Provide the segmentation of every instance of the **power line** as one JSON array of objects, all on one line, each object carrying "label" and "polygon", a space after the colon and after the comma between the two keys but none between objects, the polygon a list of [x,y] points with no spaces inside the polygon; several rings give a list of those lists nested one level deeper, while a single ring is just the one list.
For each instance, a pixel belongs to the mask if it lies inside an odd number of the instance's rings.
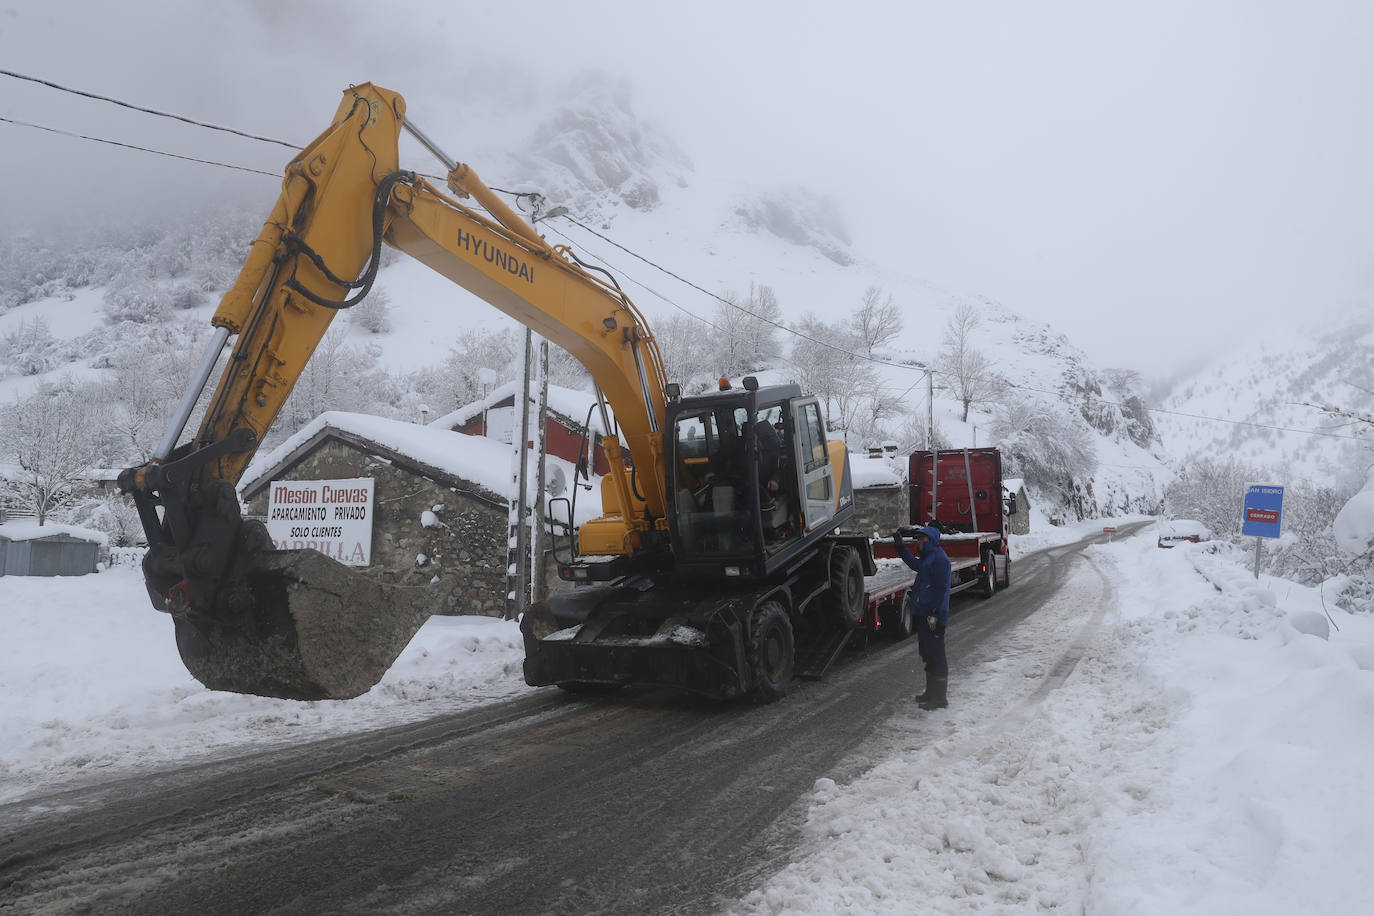
[{"label": "power line", "polygon": [[0,74],[14,78],[40,84],[64,92],[112,104],[133,110],[179,121],[196,126],[283,146],[298,151],[301,146],[277,139],[253,134],[236,129],[193,119],[184,116],[149,108],[98,94],[68,87],[43,79],[7,70],[0,69]]},{"label": "power line", "polygon": [[[883,360],[822,341],[759,315],[682,277],[676,273],[633,251],[568,215],[560,214],[564,218],[617,248],[689,286],[727,305],[790,334],[813,342],[857,359],[899,369],[930,373],[947,378],[949,374],[932,368]],[[1240,426],[1361,442],[1369,442],[1367,438],[1215,417],[1141,405],[1137,408],[1096,395],[1084,394],[1083,398],[1127,410],[1142,409],[1146,412],[1219,422]],[[1062,393],[1007,381],[1002,382],[1012,389],[1040,393],[1061,401],[1067,400]],[[679,309],[688,311],[660,294],[654,293]],[[919,380],[906,390],[909,391],[919,384]]]},{"label": "power line", "polygon": [[[893,362],[857,352],[817,338],[756,313],[693,282],[624,246],[564,212],[559,216],[650,266],[724,304],[784,332],[855,359],[902,370],[910,370],[948,377],[946,373],[924,366]],[[282,146],[298,152],[301,145],[134,104],[110,97],[65,86],[51,81],[0,68],[1,75],[42,85],[64,92],[196,126]],[[72,132],[11,118],[0,117],[0,121],[66,136],[167,157],[277,178],[278,173],[199,158]],[[1147,412],[1224,423],[1253,428],[1361,442],[1370,441],[1363,437],[1315,431],[1209,416],[1140,405]],[[672,306],[719,331],[718,326],[685,308],[645,284],[635,281],[639,285]],[[1033,391],[1064,401],[1064,394],[1026,385],[1004,381],[1013,390]],[[1128,410],[1137,409],[1096,395],[1084,394],[1084,398]],[[517,199],[538,196],[535,192],[515,192],[495,187],[491,189]],[[560,231],[559,236],[572,241]]]},{"label": "power line", "polygon": [[275,178],[280,174],[217,161],[182,155],[93,136],[89,136],[20,120],[0,116],[0,121],[7,123],[85,140],[172,158],[263,175]]}]

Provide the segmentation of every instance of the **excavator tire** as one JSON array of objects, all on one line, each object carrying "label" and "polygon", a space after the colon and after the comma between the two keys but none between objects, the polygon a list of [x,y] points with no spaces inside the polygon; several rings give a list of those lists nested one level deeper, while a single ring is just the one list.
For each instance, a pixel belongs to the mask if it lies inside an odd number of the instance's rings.
[{"label": "excavator tire", "polygon": [[[177,646],[188,672],[210,689],[297,700],[349,699],[369,691],[381,678],[431,614],[443,604],[443,586],[401,587],[375,581],[313,550],[292,551],[241,549],[228,575],[210,588],[193,583],[190,607],[174,613]],[[261,533],[244,530],[240,544],[260,546]],[[196,591],[208,592],[207,604],[197,602]],[[246,520],[245,530],[261,523]]]},{"label": "excavator tire", "polygon": [[850,546],[836,546],[831,553],[829,566],[830,594],[825,601],[832,619],[844,630],[852,630],[859,626],[864,612],[864,576],[861,562],[858,552]]},{"label": "excavator tire", "polygon": [[747,659],[753,683],[752,697],[757,704],[775,703],[786,695],[795,667],[795,644],[793,630],[786,609],[778,601],[767,601],[757,606],[752,615],[747,652]]}]

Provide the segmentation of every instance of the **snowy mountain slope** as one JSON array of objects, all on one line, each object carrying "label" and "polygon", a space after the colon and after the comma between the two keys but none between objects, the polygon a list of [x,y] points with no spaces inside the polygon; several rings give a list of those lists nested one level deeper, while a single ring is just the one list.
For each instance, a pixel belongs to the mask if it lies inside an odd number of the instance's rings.
[{"label": "snowy mountain slope", "polygon": [[[1163,413],[1156,419],[1167,447],[1182,460],[1206,456],[1235,460],[1290,484],[1304,481],[1357,489],[1374,457],[1368,446],[1349,438],[1369,435],[1308,405],[1338,406],[1367,416],[1374,415],[1374,322],[1366,319],[1306,340],[1271,341],[1255,352],[1228,354],[1226,359],[1176,387],[1163,406],[1176,412],[1241,421],[1230,425]],[[1331,435],[1309,435],[1292,430],[1312,431]]]},{"label": "snowy mountain slope", "polygon": [[[806,189],[769,187],[742,175],[700,175],[669,135],[639,119],[626,86],[592,74],[550,105],[531,89],[515,101],[489,100],[483,116],[511,113],[480,136],[513,138],[510,151],[472,165],[495,186],[545,193],[548,206],[567,206],[574,220],[551,218],[538,225],[551,243],[571,243],[583,258],[613,271],[623,287],[655,324],[688,312],[708,334],[721,296],[744,295],[756,284],[776,293],[783,324],[792,327],[810,313],[830,322],[844,319],[858,307],[866,290],[877,286],[900,307],[905,325],[899,337],[874,355],[872,392],[897,399],[908,414],[925,418],[924,373],[900,364],[936,362],[948,318],[960,305],[973,304],[983,318],[974,341],[1017,396],[1041,400],[1092,438],[1099,468],[1090,480],[1065,481],[1073,514],[1152,510],[1168,470],[1148,415],[1139,408],[1139,381],[1129,373],[1101,369],[1057,329],[1027,321],[1012,310],[972,294],[950,291],[905,273],[900,266],[873,263],[853,247],[838,204]],[[464,331],[515,326],[491,307],[414,261],[398,256],[380,271],[377,287],[391,300],[391,330],[374,334],[350,320],[338,323],[347,340],[383,369],[397,374],[440,365]],[[40,374],[22,376],[0,363],[0,386],[11,397],[78,365],[87,373],[108,361],[119,336],[100,333],[101,290],[86,289],[79,294],[83,318],[65,315],[50,328],[56,337],[71,338],[75,329],[94,330],[81,340],[89,352]],[[945,385],[938,384],[935,401],[936,427],[952,445],[987,445],[997,417],[988,405],[975,405],[966,424]],[[72,306],[54,299],[28,303],[0,317],[0,336],[15,323]],[[206,321],[217,297],[212,291],[205,303],[174,316]],[[785,358],[795,338],[780,332],[777,371],[785,374]],[[410,397],[392,408],[418,414],[418,401]],[[458,405],[425,403],[432,417]],[[427,162],[404,162],[409,167],[430,168]],[[421,417],[397,414],[392,418],[418,421]]]}]

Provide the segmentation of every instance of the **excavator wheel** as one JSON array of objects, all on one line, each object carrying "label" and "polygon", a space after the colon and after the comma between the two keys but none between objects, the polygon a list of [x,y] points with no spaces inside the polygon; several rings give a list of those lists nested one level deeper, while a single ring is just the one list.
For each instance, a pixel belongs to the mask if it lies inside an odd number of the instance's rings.
[{"label": "excavator wheel", "polygon": [[831,552],[829,570],[831,594],[826,599],[828,610],[839,626],[846,630],[852,630],[859,626],[864,612],[864,576],[859,554],[854,548],[847,546],[836,546]]},{"label": "excavator wheel", "polygon": [[793,630],[786,609],[778,601],[766,601],[755,609],[752,616],[747,653],[747,659],[753,683],[753,700],[761,704],[774,702],[785,696],[793,676],[795,664],[795,644]]}]

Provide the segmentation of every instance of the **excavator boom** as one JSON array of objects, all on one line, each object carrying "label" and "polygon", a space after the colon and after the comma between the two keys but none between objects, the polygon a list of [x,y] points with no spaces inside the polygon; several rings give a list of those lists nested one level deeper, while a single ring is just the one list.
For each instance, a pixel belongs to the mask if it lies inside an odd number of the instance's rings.
[{"label": "excavator boom", "polygon": [[[287,165],[280,195],[236,280],[212,318],[213,340],[152,461],[121,473],[121,488],[133,495],[149,539],[144,575],[153,605],[173,614],[181,656],[193,675],[214,689],[301,699],[346,698],[361,694],[377,682],[445,594],[445,585],[407,589],[352,570],[313,552],[275,551],[261,524],[240,518],[235,487],[338,311],[360,302],[375,281],[381,244],[390,243],[568,351],[586,367],[613,411],[637,472],[633,477],[616,436],[605,441],[611,468],[604,517],[581,526],[582,552],[644,559],[666,550],[663,436],[666,385],[657,345],[635,306],[619,289],[584,269],[567,248],[550,246],[486,187],[471,169],[444,156],[406,117],[402,96],[365,83],[347,90],[331,125]],[[446,162],[448,194],[399,165],[399,136],[407,128]],[[235,343],[194,438],[177,444],[228,339]],[[482,204],[486,215],[459,202],[467,196]]]}]

